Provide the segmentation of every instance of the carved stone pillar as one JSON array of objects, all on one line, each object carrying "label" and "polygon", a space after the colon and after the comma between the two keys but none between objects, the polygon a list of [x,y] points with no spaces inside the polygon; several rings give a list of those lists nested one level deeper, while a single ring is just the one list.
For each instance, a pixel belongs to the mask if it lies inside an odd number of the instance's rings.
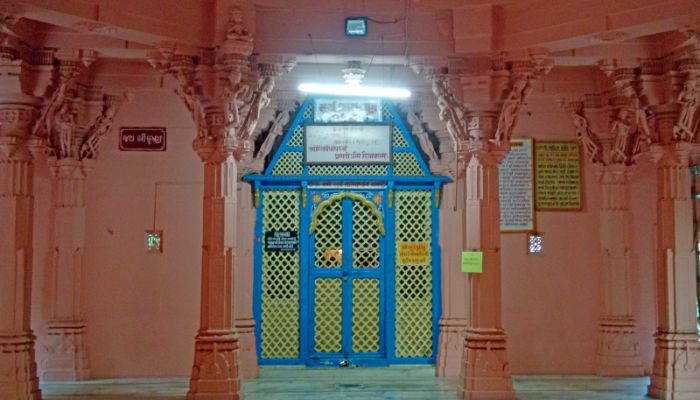
[{"label": "carved stone pillar", "polygon": [[3,91],[0,95],[0,235],[0,311],[0,399],[40,399],[34,349],[35,339],[30,326],[32,272],[33,202],[33,157],[30,151],[30,133],[36,110],[37,102],[35,98],[18,94],[12,95]]},{"label": "carved stone pillar", "polygon": [[693,225],[691,187],[690,154],[696,144],[673,139],[673,130],[677,115],[676,110],[657,114],[657,124],[660,144],[653,145],[651,152],[657,166],[657,247],[656,262],[658,327],[655,336],[655,356],[649,391],[650,396],[666,399],[700,399],[700,341],[695,314],[696,274],[696,255]]},{"label": "carved stone pillar", "polygon": [[464,186],[464,174],[461,174],[452,181],[442,186],[442,204],[440,210],[440,233],[442,257],[442,313],[439,323],[439,344],[436,363],[436,376],[458,376],[462,366],[462,357],[463,345],[467,324],[467,309],[468,305],[464,289],[467,285],[467,275],[461,272],[460,254],[462,247],[462,238],[461,225],[454,222],[463,220],[463,201],[462,196],[457,197]]},{"label": "carved stone pillar", "polygon": [[202,275],[200,325],[195,342],[195,356],[187,399],[239,399],[240,386],[238,368],[238,355],[239,341],[233,327],[233,276],[236,221],[236,195],[237,165],[233,155],[234,147],[224,139],[197,138],[194,143],[194,147],[204,164],[203,238],[202,253]]},{"label": "carved stone pillar", "polygon": [[[464,399],[515,399],[506,346],[506,336],[501,319],[501,269],[500,236],[499,179],[498,166],[505,156],[507,148],[481,140],[467,145],[461,155],[462,161],[466,164],[463,250],[479,250],[483,252],[483,272],[479,274],[468,274],[469,297],[469,322],[464,343],[462,377],[462,395]],[[477,138],[489,138],[494,136],[495,114],[481,113],[470,117],[470,136]]]},{"label": "carved stone pillar", "polygon": [[239,338],[240,350],[240,374],[242,378],[256,378],[259,373],[257,359],[255,333],[255,321],[253,317],[253,240],[253,230],[255,223],[255,208],[253,202],[252,188],[250,184],[239,180],[238,185],[237,197],[238,201],[236,253],[236,267],[234,273],[235,300],[234,305],[234,329]]},{"label": "carved stone pillar", "polygon": [[632,307],[631,278],[632,271],[629,226],[629,206],[628,202],[629,166],[614,164],[601,167],[599,178],[602,192],[602,202],[600,212],[600,241],[602,257],[603,290],[604,294],[603,305],[603,315],[600,322],[599,336],[596,357],[596,373],[605,376],[641,376],[644,372],[639,353],[639,341],[637,335],[637,326]]},{"label": "carved stone pillar", "polygon": [[599,215],[599,233],[601,257],[601,273],[603,289],[603,310],[599,325],[599,333],[596,354],[596,374],[604,376],[641,376],[644,372],[639,351],[639,339],[637,335],[637,324],[632,303],[632,278],[634,270],[631,264],[633,249],[630,244],[630,228],[628,189],[632,168],[639,154],[648,147],[651,137],[649,123],[648,104],[643,103],[634,66],[615,60],[601,62],[601,69],[610,77],[609,87],[603,94],[587,95],[585,102],[571,102],[567,107],[571,115],[576,135],[590,163],[597,167],[602,199]]},{"label": "carved stone pillar", "polygon": [[47,353],[43,366],[42,379],[75,381],[87,379],[89,374],[85,341],[86,327],[82,311],[82,284],[84,276],[85,215],[84,191],[88,160],[80,161],[70,158],[52,160],[51,170],[54,180],[52,207],[53,234],[50,252],[49,278],[50,286],[50,315],[47,324],[47,342],[44,346]]}]

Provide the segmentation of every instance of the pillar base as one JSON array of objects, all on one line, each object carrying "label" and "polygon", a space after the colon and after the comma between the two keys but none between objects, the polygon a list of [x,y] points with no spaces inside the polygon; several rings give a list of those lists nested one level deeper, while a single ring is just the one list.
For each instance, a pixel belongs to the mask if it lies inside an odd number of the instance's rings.
[{"label": "pillar base", "polygon": [[700,399],[700,337],[697,333],[693,334],[683,334],[661,333],[657,332],[653,372],[651,378],[651,382],[648,388],[648,396],[664,399],[685,400]]},{"label": "pillar base", "polygon": [[464,344],[463,366],[462,373],[463,380],[461,389],[462,399],[467,400],[512,400],[516,399],[509,364],[507,357],[506,342],[507,337],[502,329],[490,329],[468,328]]},{"label": "pillar base", "polygon": [[255,331],[255,321],[252,319],[240,319],[235,321],[235,326],[234,330],[239,340],[239,370],[241,378],[256,378],[259,376],[259,372],[254,331]]},{"label": "pillar base", "polygon": [[238,337],[230,331],[216,332],[208,331],[200,332],[196,338],[195,347],[195,357],[187,400],[237,400],[241,398],[239,394],[240,386],[238,371]]},{"label": "pillar base", "polygon": [[42,364],[43,367],[42,380],[51,381],[80,381],[89,378],[89,371],[87,359],[87,352],[85,342],[85,326],[83,321],[48,321],[48,343],[45,347],[47,354],[47,358]]},{"label": "pillar base", "polygon": [[439,341],[436,365],[436,376],[459,376],[461,368],[465,334],[467,327],[467,321],[464,319],[448,319],[442,318],[439,322],[440,331],[439,332]]},{"label": "pillar base", "polygon": [[629,317],[621,317],[619,318],[604,318],[599,325],[599,337],[596,358],[596,373],[601,376],[613,377],[636,376],[644,376],[644,370],[639,353],[639,343],[636,334],[636,324],[633,318]]},{"label": "pillar base", "polygon": [[34,345],[35,338],[30,331],[22,334],[14,335],[7,335],[0,332],[0,398],[4,399],[23,400],[36,400],[41,399],[41,394],[38,383],[36,363],[35,364]]}]

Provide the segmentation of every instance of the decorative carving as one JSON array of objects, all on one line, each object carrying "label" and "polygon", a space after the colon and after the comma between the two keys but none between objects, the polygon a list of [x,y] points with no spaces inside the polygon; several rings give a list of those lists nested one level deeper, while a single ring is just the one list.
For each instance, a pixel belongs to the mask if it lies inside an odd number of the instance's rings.
[{"label": "decorative carving", "polygon": [[437,103],[439,110],[439,117],[446,125],[449,134],[453,142],[453,151],[457,151],[460,142],[468,140],[469,136],[466,126],[466,111],[462,105],[458,102],[448,88],[445,75],[433,75],[431,79],[432,90],[437,99]]},{"label": "decorative carving", "polygon": [[148,61],[161,74],[173,76],[177,82],[176,94],[181,98],[192,115],[198,131],[195,147],[202,157],[214,154],[212,146],[217,147],[219,152],[223,151],[222,155],[231,154],[240,160],[252,147],[250,143],[262,109],[269,105],[275,78],[283,71],[291,69],[293,62],[269,63],[253,63],[250,59],[253,48],[253,37],[245,28],[243,22],[243,14],[237,3],[231,10],[225,41],[217,50],[205,49],[199,58],[178,53],[172,45],[162,46],[157,53],[150,53]]},{"label": "decorative carving", "polygon": [[519,112],[527,97],[532,92],[532,87],[530,83],[530,79],[526,77],[517,77],[511,89],[502,106],[496,130],[493,141],[496,145],[500,145],[502,141],[508,142],[518,118]]},{"label": "decorative carving", "polygon": [[694,140],[698,126],[696,117],[696,113],[700,104],[700,92],[698,89],[698,82],[695,76],[689,74],[684,83],[683,88],[678,95],[677,100],[681,107],[676,124],[673,129],[673,136],[676,141],[690,142]]},{"label": "decorative carving", "polygon": [[106,134],[109,132],[115,117],[125,100],[129,99],[128,95],[117,96],[111,95],[105,95],[102,112],[99,115],[85,137],[81,145],[79,159],[94,159],[97,157],[99,144]]},{"label": "decorative carving", "polygon": [[278,137],[279,137],[284,133],[284,129],[290,119],[290,109],[284,108],[278,112],[271,126],[265,139],[259,149],[253,161],[254,164],[262,167],[265,159],[271,151]]},{"label": "decorative carving", "polygon": [[584,112],[583,103],[579,103],[574,109],[572,113],[571,113],[576,135],[578,139],[581,143],[588,158],[593,163],[602,162],[601,152],[602,150],[598,137],[591,129],[589,120],[586,117]]},{"label": "decorative carving", "polygon": [[411,132],[413,136],[417,138],[420,146],[423,151],[428,157],[429,161],[432,163],[439,161],[439,158],[425,128],[424,128],[422,119],[416,112],[408,112],[407,114],[408,122],[412,128]]}]

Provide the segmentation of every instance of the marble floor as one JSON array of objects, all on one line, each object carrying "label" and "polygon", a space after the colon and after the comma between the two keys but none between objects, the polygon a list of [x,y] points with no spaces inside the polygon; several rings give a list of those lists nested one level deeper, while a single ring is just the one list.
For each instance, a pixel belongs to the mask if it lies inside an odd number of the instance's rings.
[{"label": "marble floor", "polygon": [[[268,366],[261,368],[260,379],[243,381],[243,391],[245,400],[335,400],[342,399],[365,400],[457,400],[457,380],[434,377],[434,368],[430,366],[394,366],[387,368],[317,368]],[[645,393],[649,378],[610,379],[591,376],[569,376],[534,375],[513,377],[518,400],[577,400],[592,399],[615,400],[646,400]],[[118,379],[42,384],[43,398],[51,400],[135,400],[148,399],[167,400],[184,399],[188,383],[186,378],[151,378],[147,379]]]}]

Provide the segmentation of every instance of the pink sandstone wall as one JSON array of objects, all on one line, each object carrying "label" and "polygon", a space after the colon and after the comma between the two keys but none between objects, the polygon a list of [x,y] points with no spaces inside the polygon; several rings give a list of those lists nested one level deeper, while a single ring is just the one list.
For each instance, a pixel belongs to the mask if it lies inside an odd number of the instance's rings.
[{"label": "pink sandstone wall", "polygon": [[[164,230],[164,254],[148,255],[143,252],[143,231],[152,225],[155,182],[200,182],[202,167],[191,148],[194,126],[179,99],[168,90],[137,91],[133,100],[123,107],[115,126],[166,126],[168,130],[168,150],[164,153],[118,152],[116,131],[109,135],[102,145],[99,160],[88,178],[86,199],[87,209],[86,269],[84,297],[88,352],[92,377],[187,376],[190,371],[199,311],[201,226],[201,184],[160,185],[159,192],[157,228]],[[590,165],[585,165],[585,206],[582,212],[538,212],[538,229],[545,234],[545,253],[540,256],[526,256],[525,234],[503,234],[503,318],[509,341],[509,356],[514,373],[593,373],[598,321],[601,311],[598,229],[599,188]],[[654,320],[651,252],[655,194],[653,169],[643,161],[631,181],[635,255],[634,303],[639,325],[642,357],[647,368],[651,367]],[[43,328],[45,318],[44,277],[48,232],[46,225],[49,205],[48,174],[41,162],[37,167],[35,248],[37,248],[33,323],[38,336],[38,360],[41,371]],[[554,97],[535,93],[520,120],[515,136],[532,136],[538,139],[572,140],[574,135],[569,117],[558,106]]]}]

